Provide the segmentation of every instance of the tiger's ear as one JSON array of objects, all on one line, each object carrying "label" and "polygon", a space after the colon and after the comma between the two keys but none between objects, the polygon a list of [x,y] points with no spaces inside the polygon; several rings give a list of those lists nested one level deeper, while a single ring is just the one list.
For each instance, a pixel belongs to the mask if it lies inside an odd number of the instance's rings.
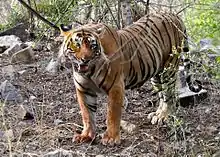
[{"label": "tiger's ear", "polygon": [[106,30],[104,26],[102,27],[97,29],[96,32],[98,34],[99,38],[102,38],[106,32]]},{"label": "tiger's ear", "polygon": [[65,26],[64,24],[61,24],[59,28],[60,28],[61,34],[63,36],[68,36],[72,31],[72,25]]},{"label": "tiger's ear", "polygon": [[112,56],[113,55],[117,52],[119,48],[118,39],[119,39],[118,34],[116,30],[112,28],[107,26],[104,26],[102,27],[98,29],[97,29],[96,33],[97,33],[100,40],[102,46],[106,55],[108,56]]}]

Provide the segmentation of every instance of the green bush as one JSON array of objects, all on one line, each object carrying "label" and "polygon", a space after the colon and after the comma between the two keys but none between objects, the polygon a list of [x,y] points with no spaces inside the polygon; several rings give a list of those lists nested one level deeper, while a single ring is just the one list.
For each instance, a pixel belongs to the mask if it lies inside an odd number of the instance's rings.
[{"label": "green bush", "polygon": [[19,23],[27,23],[28,19],[28,15],[26,10],[22,9],[21,5],[12,5],[12,8],[9,15],[7,19],[8,22],[5,24],[0,24],[0,30],[3,31],[16,25]]},{"label": "green bush", "polygon": [[37,4],[37,9],[40,14],[50,21],[54,23],[59,21],[59,23],[68,23],[72,22],[71,17],[73,16],[73,12],[72,11],[76,4],[76,1],[74,0],[67,1],[65,0],[41,0],[40,3]]},{"label": "green bush", "polygon": [[[219,45],[220,41],[220,27],[219,23],[220,19],[220,4],[219,0],[198,0],[200,1],[196,1],[196,3],[186,10],[185,21],[187,28],[189,36],[191,37],[197,42],[201,39],[207,38],[211,38],[213,40],[213,44],[215,45]],[[188,0],[187,3],[190,3]]]}]

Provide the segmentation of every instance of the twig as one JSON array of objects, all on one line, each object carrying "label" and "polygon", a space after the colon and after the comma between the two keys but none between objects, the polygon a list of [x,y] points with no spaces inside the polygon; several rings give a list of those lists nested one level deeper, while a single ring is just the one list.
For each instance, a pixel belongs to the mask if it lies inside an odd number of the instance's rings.
[{"label": "twig", "polygon": [[108,12],[110,10],[106,9],[105,9],[102,14],[101,17],[100,15],[98,21],[100,21],[100,23]]},{"label": "twig", "polygon": [[191,4],[189,4],[176,13],[177,15],[181,13],[183,11],[191,6]]},{"label": "twig", "polygon": [[56,29],[57,30],[59,30],[59,27],[49,21],[42,16],[38,13],[26,3],[22,0],[18,0],[23,6],[29,10],[37,17],[50,26]]},{"label": "twig", "polygon": [[[55,23],[56,26],[57,24],[60,20],[61,18],[62,20],[63,16],[67,11],[72,4],[74,0],[70,1],[70,3],[68,5],[62,13],[62,14],[59,18]],[[72,21],[81,25],[82,25],[84,24],[76,20],[74,20]]]},{"label": "twig", "polygon": [[121,29],[121,22],[120,24],[121,18],[120,20],[121,15],[120,17],[121,13],[121,8],[120,10],[121,6],[121,1],[119,0],[118,3],[118,7],[117,5],[118,9],[117,7],[118,12],[117,13],[117,17],[118,23]]},{"label": "twig", "polygon": [[145,5],[146,11],[145,9],[145,14],[148,14],[149,12],[149,6],[150,0],[147,0],[146,4]]},{"label": "twig", "polygon": [[109,6],[107,1],[105,0],[104,1],[105,3],[110,12],[111,15],[113,19],[116,24],[117,28],[120,29],[120,27],[112,12],[111,8]]}]

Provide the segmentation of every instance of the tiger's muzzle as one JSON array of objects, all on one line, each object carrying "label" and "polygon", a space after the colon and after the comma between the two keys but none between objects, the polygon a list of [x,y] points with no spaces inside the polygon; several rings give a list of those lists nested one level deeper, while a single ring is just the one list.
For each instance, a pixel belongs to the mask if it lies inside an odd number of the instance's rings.
[{"label": "tiger's muzzle", "polygon": [[86,59],[88,60],[84,59],[80,59],[79,63],[75,65],[78,66],[74,69],[78,72],[81,73],[85,73],[89,71],[89,64],[90,60]]}]

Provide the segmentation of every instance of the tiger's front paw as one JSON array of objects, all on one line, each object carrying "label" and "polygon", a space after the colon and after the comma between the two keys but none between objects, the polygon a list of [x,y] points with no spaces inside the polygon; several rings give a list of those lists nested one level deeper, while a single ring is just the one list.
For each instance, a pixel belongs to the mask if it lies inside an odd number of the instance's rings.
[{"label": "tiger's front paw", "polygon": [[80,143],[89,142],[94,140],[95,138],[95,133],[91,132],[83,132],[80,134],[76,134],[73,139],[73,142]]},{"label": "tiger's front paw", "polygon": [[119,134],[114,136],[109,134],[107,131],[103,134],[102,139],[101,141],[103,145],[111,145],[111,146],[115,145],[119,145],[121,141],[120,139],[120,135]]},{"label": "tiger's front paw", "polygon": [[148,119],[151,119],[151,123],[154,124],[162,124],[166,119],[167,121],[168,115],[167,105],[164,101],[163,103],[161,103],[156,112],[153,112],[148,115]]}]

